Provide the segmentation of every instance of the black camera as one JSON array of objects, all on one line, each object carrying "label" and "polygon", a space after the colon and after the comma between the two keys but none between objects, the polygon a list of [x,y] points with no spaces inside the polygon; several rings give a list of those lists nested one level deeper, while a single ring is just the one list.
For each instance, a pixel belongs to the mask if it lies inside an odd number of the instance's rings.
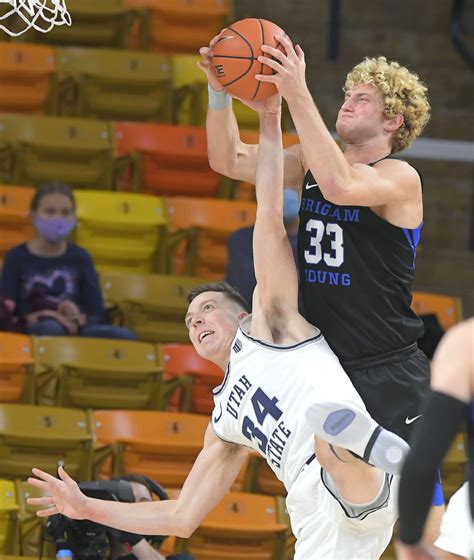
[{"label": "black camera", "polygon": [[[110,528],[97,523],[85,520],[74,520],[59,514],[50,517],[46,525],[46,535],[56,543],[56,550],[67,549],[72,550],[75,560],[103,560],[108,554],[110,538],[113,538],[123,543],[128,542],[132,547],[144,538],[153,545],[160,546],[166,537],[160,536],[143,536]],[[130,475],[117,480],[111,480],[84,482],[79,483],[79,487],[85,495],[97,499],[122,502],[136,502],[130,482],[137,482],[146,486],[152,495],[156,495],[161,500],[165,500],[169,497],[159,484],[145,476],[137,475]]]}]

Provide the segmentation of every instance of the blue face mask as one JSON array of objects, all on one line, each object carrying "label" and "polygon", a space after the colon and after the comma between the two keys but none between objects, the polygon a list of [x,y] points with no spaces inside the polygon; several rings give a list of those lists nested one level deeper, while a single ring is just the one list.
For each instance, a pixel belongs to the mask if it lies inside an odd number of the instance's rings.
[{"label": "blue face mask", "polygon": [[297,191],[293,189],[287,188],[283,188],[283,220],[285,223],[289,223],[293,221],[297,218],[299,210],[299,195]]}]

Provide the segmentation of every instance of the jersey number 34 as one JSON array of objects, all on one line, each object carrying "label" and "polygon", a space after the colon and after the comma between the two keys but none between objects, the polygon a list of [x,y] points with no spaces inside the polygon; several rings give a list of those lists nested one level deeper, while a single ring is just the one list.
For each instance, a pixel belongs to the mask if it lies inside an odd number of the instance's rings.
[{"label": "jersey number 34", "polygon": [[[262,427],[266,417],[269,415],[276,421],[281,417],[283,413],[277,405],[278,400],[275,396],[271,399],[259,386],[256,390],[251,399],[257,422]],[[268,443],[268,439],[249,417],[248,415],[243,418],[242,431],[243,435],[250,441],[256,440],[259,448],[265,455]]]}]

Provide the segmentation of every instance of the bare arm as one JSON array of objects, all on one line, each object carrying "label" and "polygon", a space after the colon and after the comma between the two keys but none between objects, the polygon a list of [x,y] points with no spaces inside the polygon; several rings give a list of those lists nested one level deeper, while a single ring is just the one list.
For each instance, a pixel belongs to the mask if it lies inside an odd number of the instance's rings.
[{"label": "bare arm", "polygon": [[[255,184],[258,149],[258,145],[246,144],[241,141],[237,122],[231,105],[218,109],[208,108],[206,123],[209,163],[212,169],[233,179],[240,180]],[[300,186],[304,175],[304,170],[301,160],[301,151],[300,146],[296,145],[285,150],[284,163],[284,172],[285,186]],[[219,34],[211,40],[209,47],[201,47],[200,52],[202,59],[198,64],[199,68],[206,74],[210,87],[215,91],[224,91],[214,74],[212,63],[212,50],[218,39]],[[256,102],[244,102],[253,109],[259,112],[273,111],[280,106],[281,100],[279,95],[272,98]]]},{"label": "bare arm", "polygon": [[451,328],[444,336],[435,353],[432,365],[431,386],[433,390],[444,393],[469,404],[474,395],[474,318],[471,318]]},{"label": "bare arm", "polygon": [[399,161],[385,161],[374,168],[364,164],[350,164],[333,139],[318,110],[306,85],[304,53],[299,46],[293,47],[290,40],[286,37],[280,35],[279,39],[286,49],[286,56],[278,50],[265,46],[261,48],[271,57],[258,57],[260,61],[275,70],[276,74],[264,76],[259,74],[259,80],[276,83],[280,92],[287,102],[301,142],[304,161],[316,179],[323,194],[326,199],[337,204],[372,206],[380,206],[407,202],[420,193],[420,180],[416,171],[407,164]]},{"label": "bare arm", "polygon": [[209,424],[205,437],[204,446],[187,478],[178,499],[158,502],[128,503],[121,503],[99,500],[87,497],[80,491],[77,485],[60,466],[58,470],[60,480],[38,469],[32,469],[37,478],[29,478],[28,482],[48,492],[51,497],[31,498],[27,502],[33,505],[46,505],[47,509],[39,511],[38,515],[42,517],[61,513],[74,519],[88,519],[110,527],[143,535],[173,535],[188,538],[206,516],[228,492],[243,465],[248,453],[246,449],[223,442],[216,437]]},{"label": "bare arm", "polygon": [[254,264],[258,290],[258,308],[271,313],[276,306],[297,312],[298,304],[298,282],[295,262],[283,221],[283,162],[282,139],[280,120],[281,115],[279,110],[277,113],[260,113],[260,131],[258,161],[256,175],[257,212],[253,238]]}]

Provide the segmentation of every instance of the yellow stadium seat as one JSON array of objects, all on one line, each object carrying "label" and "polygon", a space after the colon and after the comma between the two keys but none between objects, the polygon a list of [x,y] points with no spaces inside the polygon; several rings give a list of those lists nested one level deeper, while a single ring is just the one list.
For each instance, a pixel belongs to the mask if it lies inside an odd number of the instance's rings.
[{"label": "yellow stadium seat", "polygon": [[117,307],[123,317],[124,325],[134,330],[140,339],[155,342],[189,342],[188,332],[184,323],[184,317],[188,306],[186,298],[188,291],[196,286],[207,282],[207,280],[194,277],[183,277],[167,275],[143,275],[112,272],[100,272],[100,280],[105,301],[107,305]]},{"label": "yellow stadium seat", "polygon": [[197,63],[201,58],[200,56],[185,54],[174,54],[171,56],[172,62],[173,84],[173,121],[175,124],[191,126],[204,126],[206,118],[208,101],[207,86],[207,76],[198,68]]},{"label": "yellow stadium seat", "polygon": [[90,479],[92,463],[92,436],[89,416],[84,411],[72,409],[21,404],[3,403],[0,406],[0,477],[12,479],[21,478],[25,479],[30,476],[32,467],[36,466],[50,473],[55,473],[59,462],[63,462],[70,475],[79,479]]},{"label": "yellow stadium seat", "polygon": [[10,172],[9,181],[16,184],[34,184],[47,181],[62,181],[72,185],[93,188],[111,188],[113,183],[113,139],[109,122],[91,120],[14,114],[0,114],[0,146],[4,143],[12,153],[14,163]]},{"label": "yellow stadium seat", "polygon": [[[37,387],[37,399],[40,404],[50,404],[83,408],[123,408],[138,409],[151,408],[156,409],[162,406],[163,392],[165,388],[163,384],[162,368],[159,362],[159,356],[152,344],[142,342],[110,339],[99,339],[80,337],[34,337],[35,370]],[[171,381],[167,383],[175,388],[177,383]]]},{"label": "yellow stadium seat", "polygon": [[124,0],[130,9],[145,9],[148,13],[143,19],[144,27],[140,30],[143,35],[147,37],[146,45],[148,49],[163,52],[195,52],[202,46],[208,44],[210,39],[224,27],[230,11],[230,3],[226,0]]},{"label": "yellow stadium seat", "polygon": [[34,506],[27,504],[28,497],[41,497],[49,493],[29,484],[25,481],[15,480],[15,486],[19,509],[18,513],[19,531],[19,539],[21,550],[23,555],[37,558],[41,556],[45,558],[55,558],[56,548],[54,543],[49,540],[43,539],[44,528],[48,518],[41,518],[36,515],[37,511],[44,508],[41,506]]},{"label": "yellow stadium seat", "polygon": [[163,122],[171,122],[171,62],[168,56],[153,53],[125,50],[82,48],[57,48],[58,71],[60,76],[58,105],[61,113],[83,117],[90,117],[102,119],[112,119],[147,120]]},{"label": "yellow stadium seat", "polygon": [[75,240],[92,254],[95,264],[99,270],[121,270],[133,272],[152,272],[159,268],[159,254],[168,219],[164,200],[158,197],[143,194],[83,190],[75,192],[78,224],[75,234]]},{"label": "yellow stadium seat", "polygon": [[2,260],[6,252],[15,245],[22,243],[33,237],[34,233],[34,229],[31,222],[30,211],[30,203],[35,191],[32,187],[24,187],[9,185],[0,185],[0,260]]},{"label": "yellow stadium seat", "polygon": [[133,22],[133,14],[125,5],[123,0],[67,0],[66,4],[72,20],[72,26],[55,26],[47,33],[42,33],[35,31],[29,31],[22,36],[29,41],[61,45],[86,46],[118,48],[124,48],[127,44],[129,32]]},{"label": "yellow stadium seat", "polygon": [[0,332],[0,401],[5,402],[17,402],[22,399],[29,402],[33,402],[34,392],[33,378],[31,366],[33,362],[31,342],[30,337],[21,334]]},{"label": "yellow stadium seat", "polygon": [[188,240],[184,240],[176,251],[173,266],[174,271],[179,274],[197,275],[203,277],[214,279],[220,279],[224,277],[227,260],[227,240],[231,233],[238,229],[254,225],[256,214],[256,203],[249,201],[177,197],[168,197],[169,226],[172,231],[187,230],[189,233]]},{"label": "yellow stadium seat", "polygon": [[191,537],[186,540],[178,539],[177,546],[177,551],[185,550],[201,560],[279,560],[286,560],[288,544],[293,541],[283,498],[235,492],[231,492],[212,510]]},{"label": "yellow stadium seat", "polygon": [[[204,126],[206,119],[208,100],[207,76],[197,67],[197,61],[201,60],[200,56],[188,54],[171,54],[173,73],[173,122],[176,124],[194,126]],[[239,126],[248,129],[257,129],[259,125],[259,118],[258,113],[238,100],[233,99],[233,109]]]},{"label": "yellow stadium seat", "polygon": [[412,308],[418,315],[429,314],[434,314],[445,331],[457,323],[462,320],[462,308],[461,299],[455,296],[451,296],[432,293],[415,291],[413,295],[412,304]]},{"label": "yellow stadium seat", "polygon": [[0,42],[0,80],[2,84],[0,91],[0,111],[8,112],[41,113],[47,112],[50,107],[53,78],[56,71],[56,63],[53,49],[47,46],[33,45],[22,43],[10,43]]},{"label": "yellow stadium seat", "polygon": [[7,480],[0,480],[0,554],[14,554],[19,552],[18,547],[18,530],[17,513],[19,508],[17,502],[14,482]]},{"label": "yellow stadium seat", "polygon": [[112,473],[103,473],[115,476],[125,473],[142,474],[155,480],[167,488],[181,488],[195,460],[203,445],[205,431],[209,422],[209,417],[187,413],[176,413],[153,411],[129,411],[124,410],[110,411],[97,410],[92,413],[96,447],[100,457],[100,447],[105,445],[105,449],[114,444],[121,444],[116,449]]}]

